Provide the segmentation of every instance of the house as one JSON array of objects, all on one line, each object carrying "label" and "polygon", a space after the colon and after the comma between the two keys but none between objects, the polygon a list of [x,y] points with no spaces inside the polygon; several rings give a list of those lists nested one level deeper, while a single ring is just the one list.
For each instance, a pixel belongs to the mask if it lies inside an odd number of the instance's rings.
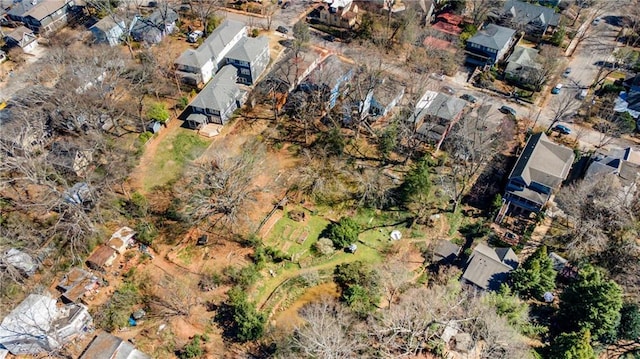
[{"label": "house", "polygon": [[423,12],[424,19],[424,23],[427,24],[431,23],[432,17],[435,10],[435,1],[431,0],[419,0],[418,3]]},{"label": "house", "polygon": [[378,80],[373,89],[369,90],[364,102],[364,112],[368,112],[375,117],[385,117],[392,111],[403,98],[405,91],[405,86],[391,76],[385,76]]},{"label": "house", "polygon": [[6,266],[10,266],[16,269],[23,275],[26,277],[30,277],[34,275],[38,268],[38,262],[33,259],[30,255],[18,249],[14,248],[9,248],[0,258],[0,267],[3,270],[7,270]]},{"label": "house", "polygon": [[87,258],[86,263],[88,267],[94,270],[100,271],[104,272],[106,267],[110,267],[118,256],[118,252],[114,249],[105,245],[99,247]]},{"label": "house", "polygon": [[178,14],[173,10],[165,6],[161,8],[157,9],[147,17],[135,17],[130,33],[133,39],[138,42],[144,42],[151,45],[160,43],[165,36],[172,33],[176,28],[176,22],[178,19]]},{"label": "house", "polygon": [[443,142],[453,126],[457,123],[464,114],[467,102],[461,99],[436,92],[427,90],[417,103],[413,115],[406,120],[413,122],[416,129],[417,136],[423,141],[434,145],[435,151],[439,150]]},{"label": "house", "polygon": [[65,303],[72,303],[83,297],[88,292],[97,287],[98,283],[98,277],[89,272],[77,267],[73,267],[69,272],[67,272],[56,286],[56,289],[61,292],[61,300]]},{"label": "house", "polygon": [[532,84],[537,81],[539,73],[542,69],[542,65],[539,61],[539,51],[535,49],[521,46],[516,46],[513,52],[509,57],[507,61],[507,65],[505,69],[505,76],[507,80],[522,84]]},{"label": "house", "polygon": [[628,148],[611,150],[606,154],[596,154],[586,171],[585,176],[585,180],[596,180],[605,176],[612,176],[619,181],[619,195],[620,203],[627,205],[630,198],[636,193],[638,180],[640,177],[640,152],[629,147]]},{"label": "house", "polygon": [[493,24],[488,24],[467,41],[465,52],[467,56],[466,62],[470,64],[479,66],[492,65],[502,60],[510,49],[514,41],[515,30]]},{"label": "house", "polygon": [[498,290],[501,284],[505,282],[508,278],[509,273],[518,267],[519,261],[516,255],[511,248],[493,248],[481,243],[475,247],[467,263],[466,268],[460,280],[465,284],[472,285],[482,290]]},{"label": "house", "polygon": [[456,259],[460,252],[461,247],[447,240],[439,240],[434,247],[432,255],[432,263],[452,263]]},{"label": "house", "polygon": [[270,60],[269,45],[269,39],[265,36],[261,36],[256,38],[242,37],[232,49],[228,53],[225,57],[227,64],[234,66],[237,70],[237,79],[240,84],[253,85],[266,68]]},{"label": "house", "polygon": [[544,36],[554,31],[559,23],[560,15],[556,13],[554,8],[547,7],[518,0],[507,0],[503,6],[502,12],[499,17],[499,23],[505,26],[520,30],[524,33],[526,38],[533,40],[539,40]]},{"label": "house", "polygon": [[182,53],[178,59],[174,62],[177,76],[185,83],[195,86],[208,83],[218,69],[226,63],[225,57],[238,43],[242,39],[247,36],[247,27],[243,23],[231,20],[226,20],[215,29],[204,41],[197,49],[189,49]]},{"label": "house", "polygon": [[129,342],[108,333],[102,332],[94,337],[94,338],[81,355],[79,359],[151,359],[150,356],[138,350]]},{"label": "house", "polygon": [[64,141],[58,141],[53,143],[47,156],[55,168],[62,172],[76,175],[76,176],[81,177],[85,176],[93,159],[93,149],[87,148],[83,148],[79,145]]},{"label": "house", "polygon": [[30,0],[24,0],[20,1],[13,1],[13,3],[6,13],[6,17],[12,21],[24,23],[25,21],[25,14],[35,6],[39,2]]},{"label": "house", "polygon": [[108,16],[103,18],[93,25],[90,29],[95,38],[95,42],[100,44],[102,43],[107,44],[110,46],[115,46],[120,44],[127,28],[124,20],[116,18],[112,16]]},{"label": "house", "polygon": [[192,128],[197,128],[205,124],[210,123],[225,124],[234,111],[244,103],[245,94],[236,83],[237,77],[237,71],[233,66],[227,65],[222,68],[216,75],[194,99],[188,106],[187,113],[191,113],[187,118],[187,124]]},{"label": "house", "polygon": [[133,244],[136,233],[134,230],[128,227],[124,226],[117,230],[111,237],[107,243],[107,245],[115,250],[120,254],[123,254],[131,244]]},{"label": "house", "polygon": [[50,353],[60,348],[72,340],[91,330],[92,326],[92,319],[84,305],[76,304],[60,305],[48,294],[31,294],[24,300],[5,317],[0,325],[0,345],[15,355],[34,355]]},{"label": "house", "polygon": [[336,55],[330,55],[322,62],[316,68],[305,80],[299,87],[305,91],[320,91],[323,93],[328,109],[332,109],[336,104],[339,97],[348,91],[348,84],[354,74],[354,66],[344,62]]},{"label": "house", "polygon": [[[64,27],[67,23],[69,15],[72,13],[75,5],[74,0],[51,0],[41,1],[31,0],[35,5],[22,15],[22,22],[28,27],[38,33],[47,33]],[[30,0],[22,0],[26,2]]]},{"label": "house", "polygon": [[552,195],[561,185],[568,175],[575,157],[573,150],[564,146],[553,143],[543,132],[530,136],[512,171],[509,176],[504,198],[507,212],[526,215],[540,212],[550,199]]},{"label": "house", "polygon": [[6,44],[10,47],[18,46],[26,53],[30,53],[34,50],[37,45],[37,40],[36,36],[32,30],[24,26],[20,26],[15,29],[9,33],[5,35]]},{"label": "house", "polygon": [[324,0],[324,4],[320,8],[320,21],[325,24],[331,26],[350,29],[356,25],[358,12],[358,6],[351,0]]}]

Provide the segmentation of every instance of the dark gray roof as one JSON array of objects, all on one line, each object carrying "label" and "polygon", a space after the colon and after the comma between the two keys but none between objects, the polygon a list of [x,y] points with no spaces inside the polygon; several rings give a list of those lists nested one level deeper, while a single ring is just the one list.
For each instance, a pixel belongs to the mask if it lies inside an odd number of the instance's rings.
[{"label": "dark gray roof", "polygon": [[172,23],[178,20],[178,14],[173,10],[169,8],[163,9],[157,9],[147,17],[139,17],[135,23],[131,31],[134,34],[141,34],[150,31],[160,31],[164,32],[166,24]]},{"label": "dark gray roof", "polygon": [[433,259],[437,261],[438,260],[453,260],[458,255],[460,251],[460,247],[450,241],[446,240],[439,240],[434,249],[433,255]]},{"label": "dark gray roof", "polygon": [[484,47],[497,50],[501,50],[511,39],[515,33],[515,30],[493,24],[489,24],[479,31],[472,37],[467,41]]},{"label": "dark gray roof", "polygon": [[13,4],[7,13],[9,15],[21,17],[25,15],[28,11],[32,9],[37,3],[34,3],[30,0],[23,0]]},{"label": "dark gray roof", "polygon": [[116,27],[122,27],[124,32],[124,28],[125,24],[124,20],[110,16],[108,16],[101,19],[92,26],[92,28],[96,28],[104,32],[107,32]]},{"label": "dark gray roof", "polygon": [[513,251],[509,248],[491,248],[483,244],[478,244],[474,249],[470,257],[465,270],[462,276],[463,279],[483,289],[497,290],[502,282],[506,280],[509,272],[516,268],[519,262],[517,257]]},{"label": "dark gray roof", "polygon": [[237,71],[232,65],[227,65],[222,68],[189,105],[198,108],[206,108],[219,110],[221,111],[227,109],[232,102],[237,100],[240,95],[240,90],[236,83],[237,75]]},{"label": "dark gray roof", "polygon": [[556,14],[554,9],[547,7],[516,0],[507,0],[504,5],[503,10],[505,14],[512,17],[515,22],[524,25],[532,23],[539,25],[545,26],[549,25],[554,26],[558,25],[559,19],[559,14]]},{"label": "dark gray roof", "polygon": [[229,52],[226,57],[233,59],[238,60],[249,62],[254,62],[263,51],[269,47],[269,39],[265,36],[261,36],[256,38],[247,37],[243,37]]},{"label": "dark gray roof", "polygon": [[538,61],[539,51],[533,48],[529,48],[521,46],[516,46],[513,52],[507,61],[507,66],[504,72],[511,73],[516,73],[529,70],[536,69],[542,67]]},{"label": "dark gray roof", "polygon": [[414,120],[418,121],[426,115],[447,120],[451,120],[458,116],[462,110],[463,111],[467,104],[467,102],[461,99],[432,91],[427,91],[423,96],[416,106],[416,109],[414,115]]},{"label": "dark gray roof", "polygon": [[520,177],[528,187],[533,181],[542,184],[551,188],[554,188],[561,184],[568,174],[574,159],[574,153],[572,149],[551,142],[544,133],[531,135],[526,145],[509,177],[510,179]]}]

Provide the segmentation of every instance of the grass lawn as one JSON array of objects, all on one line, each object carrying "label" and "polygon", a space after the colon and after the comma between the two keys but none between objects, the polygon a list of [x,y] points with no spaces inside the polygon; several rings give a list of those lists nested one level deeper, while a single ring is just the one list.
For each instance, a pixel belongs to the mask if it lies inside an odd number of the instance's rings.
[{"label": "grass lawn", "polygon": [[178,128],[175,132],[171,133],[158,144],[158,149],[156,155],[149,164],[147,174],[144,178],[144,187],[145,191],[151,191],[154,187],[163,185],[178,178],[187,162],[196,159],[208,146],[211,141],[204,140],[194,131],[182,128]]}]

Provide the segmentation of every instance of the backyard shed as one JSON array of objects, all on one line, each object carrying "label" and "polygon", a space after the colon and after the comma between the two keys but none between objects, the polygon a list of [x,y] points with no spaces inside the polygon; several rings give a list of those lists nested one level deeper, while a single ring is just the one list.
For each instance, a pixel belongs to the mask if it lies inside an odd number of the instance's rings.
[{"label": "backyard shed", "polygon": [[105,267],[111,266],[119,254],[116,250],[108,246],[104,245],[96,249],[86,261],[87,266],[92,269],[100,271],[104,271]]}]

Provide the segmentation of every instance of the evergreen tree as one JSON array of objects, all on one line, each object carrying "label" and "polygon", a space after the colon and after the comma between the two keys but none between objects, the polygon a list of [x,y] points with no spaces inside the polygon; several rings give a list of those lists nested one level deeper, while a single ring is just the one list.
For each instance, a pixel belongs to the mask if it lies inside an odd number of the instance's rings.
[{"label": "evergreen tree", "polygon": [[405,176],[404,181],[400,189],[400,194],[402,202],[406,205],[418,201],[426,201],[430,195],[432,186],[429,169],[429,163],[424,157],[414,165]]},{"label": "evergreen tree", "polygon": [[347,303],[354,312],[363,317],[373,310],[380,300],[380,280],[377,272],[361,261],[342,264],[337,266],[334,271],[334,281],[341,290],[341,300]]},{"label": "evergreen tree", "polygon": [[329,224],[323,233],[323,235],[331,240],[336,248],[344,248],[357,241],[360,230],[359,224],[349,217],[343,217],[337,222],[333,222]]},{"label": "evergreen tree", "polygon": [[545,292],[552,291],[555,287],[556,272],[553,268],[553,264],[547,253],[547,248],[543,245],[536,250],[520,267],[513,271],[511,276],[513,289],[520,295],[526,297],[533,297],[541,299]]},{"label": "evergreen tree", "polygon": [[562,333],[555,339],[550,350],[550,359],[595,359],[596,357],[595,353],[591,345],[591,336],[589,330],[584,330],[580,332]]},{"label": "evergreen tree", "polygon": [[614,281],[606,279],[603,272],[591,266],[586,266],[580,273],[580,278],[567,287],[561,296],[561,303],[558,315],[560,325],[564,327],[565,331],[579,331],[585,329],[589,330],[594,340],[606,341],[614,337],[620,321],[622,304],[622,290]]},{"label": "evergreen tree", "polygon": [[631,303],[627,303],[622,307],[621,312],[621,317],[620,324],[618,328],[618,339],[635,340],[640,337],[640,310],[637,304]]}]

